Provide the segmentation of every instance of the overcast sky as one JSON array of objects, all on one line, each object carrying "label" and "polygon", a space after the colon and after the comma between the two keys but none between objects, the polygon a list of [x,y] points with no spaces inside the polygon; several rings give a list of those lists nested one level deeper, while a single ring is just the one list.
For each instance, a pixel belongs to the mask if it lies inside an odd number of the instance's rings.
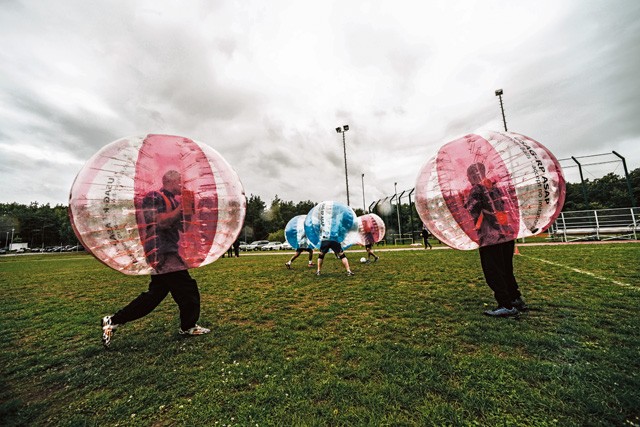
[{"label": "overcast sky", "polygon": [[[238,1],[90,1],[84,0],[6,1],[0,4],[0,202],[67,204],[70,185],[83,164],[101,147],[121,137],[154,133],[181,135],[207,144],[218,150],[237,171],[248,196],[255,193],[268,203],[277,195],[283,200],[346,201],[342,137],[334,128],[348,123],[346,138],[351,206],[362,207],[362,173],[367,204],[394,192],[412,188],[420,168],[444,143],[479,129],[503,130],[502,117],[495,89],[502,88],[508,129],[532,137],[548,147],[559,158],[617,152],[626,157],[629,170],[640,167],[640,0],[465,1],[446,0],[384,1]],[[603,165],[586,168],[585,178],[601,177]],[[604,172],[624,173],[620,162],[604,164]],[[565,170],[569,181],[578,181],[577,167]],[[616,160],[615,155],[583,159],[587,161]]]}]

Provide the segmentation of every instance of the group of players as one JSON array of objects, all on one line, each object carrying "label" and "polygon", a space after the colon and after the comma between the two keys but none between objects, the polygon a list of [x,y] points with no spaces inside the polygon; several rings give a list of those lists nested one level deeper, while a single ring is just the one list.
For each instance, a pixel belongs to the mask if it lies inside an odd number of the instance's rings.
[{"label": "group of players", "polygon": [[[346,270],[348,276],[353,276],[354,274],[351,270],[348,260],[339,242],[327,240],[322,242],[319,251],[316,275],[320,275],[323,261],[326,254],[331,250],[332,250],[338,259],[340,259]],[[304,252],[308,252],[308,267],[310,268],[314,267],[313,258],[313,249],[307,245],[302,245],[297,248],[295,254],[284,265],[289,269],[291,269],[292,262]],[[370,258],[373,257],[373,262],[377,262],[380,258],[372,251],[373,242],[365,244],[365,248],[367,255],[366,262],[370,262]]]}]

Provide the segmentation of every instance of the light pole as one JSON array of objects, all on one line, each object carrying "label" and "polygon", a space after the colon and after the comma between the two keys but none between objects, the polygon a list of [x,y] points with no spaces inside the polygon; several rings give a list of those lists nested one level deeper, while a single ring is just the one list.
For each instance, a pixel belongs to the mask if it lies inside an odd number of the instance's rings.
[{"label": "light pole", "polygon": [[34,243],[34,234],[35,232],[39,232],[41,230],[39,229],[34,229],[33,231],[32,229],[31,238],[31,246],[29,247],[34,248],[33,241]]},{"label": "light pole", "polygon": [[394,183],[394,187],[396,202],[396,206],[398,225],[398,229],[400,237],[400,239],[402,239],[402,235],[400,219],[399,206],[399,201],[397,195],[397,182]]},{"label": "light pole", "polygon": [[14,236],[14,228],[12,228],[11,233],[11,245],[12,247]]},{"label": "light pole", "polygon": [[46,227],[50,227],[52,225],[50,224],[46,224],[48,225],[43,224],[42,233],[42,248],[44,251],[44,237],[45,229]]},{"label": "light pole", "polygon": [[349,129],[349,125],[344,125],[341,127],[336,128],[336,132],[341,133],[342,133],[343,141],[344,160],[345,168],[346,191],[347,199],[347,205],[350,205],[349,194],[348,177],[347,166],[346,147],[345,134]]},{"label": "light pole", "polygon": [[364,189],[364,173],[362,173],[362,188],[363,206],[363,213],[366,213],[365,194]]},{"label": "light pole", "polygon": [[502,99],[503,91],[502,89],[498,89],[496,90],[495,91],[495,95],[499,97],[501,110],[502,114],[503,121],[504,127],[505,132],[507,132],[507,128],[505,115],[504,112],[503,103]]}]

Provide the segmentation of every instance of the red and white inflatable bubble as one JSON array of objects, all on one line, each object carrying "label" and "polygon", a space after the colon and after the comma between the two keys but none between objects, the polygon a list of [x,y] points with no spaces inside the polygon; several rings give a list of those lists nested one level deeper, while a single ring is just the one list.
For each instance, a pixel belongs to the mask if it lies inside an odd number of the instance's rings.
[{"label": "red and white inflatable bubble", "polygon": [[488,131],[476,134],[471,134],[450,142],[441,147],[435,157],[429,159],[419,172],[416,185],[416,210],[427,227],[439,240],[456,249],[468,250],[534,235],[543,231],[553,223],[563,207],[566,193],[565,181],[559,163],[552,153],[540,143],[526,136],[517,133]]},{"label": "red and white inflatable bubble", "polygon": [[373,213],[358,216],[358,229],[359,239],[358,244],[363,246],[373,244],[381,241],[385,235],[386,229],[384,221],[377,215]]},{"label": "red and white inflatable bubble", "polygon": [[[77,175],[70,192],[69,211],[72,226],[82,245],[104,264],[125,274],[134,275],[162,273],[206,265],[214,261],[224,253],[237,237],[243,224],[246,208],[246,201],[242,185],[236,173],[218,152],[208,146],[184,137],[153,134],[120,139],[104,147],[90,159]],[[162,271],[159,266],[166,252],[177,253],[181,265],[166,265]],[[171,212],[176,213],[170,218],[164,218]]]}]

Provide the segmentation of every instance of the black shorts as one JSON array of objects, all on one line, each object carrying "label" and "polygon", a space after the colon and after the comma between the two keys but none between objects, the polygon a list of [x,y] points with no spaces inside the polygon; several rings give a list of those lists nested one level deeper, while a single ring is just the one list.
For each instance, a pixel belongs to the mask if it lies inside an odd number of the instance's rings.
[{"label": "black shorts", "polygon": [[373,245],[372,242],[371,244],[367,244],[365,245],[365,249],[372,249]]},{"label": "black shorts", "polygon": [[313,253],[313,249],[311,248],[297,248],[296,251],[297,254],[301,254],[302,252],[306,252]]},{"label": "black shorts", "polygon": [[336,254],[343,252],[343,250],[339,242],[328,240],[321,242],[320,251],[322,254],[326,254],[329,250],[331,250]]}]

